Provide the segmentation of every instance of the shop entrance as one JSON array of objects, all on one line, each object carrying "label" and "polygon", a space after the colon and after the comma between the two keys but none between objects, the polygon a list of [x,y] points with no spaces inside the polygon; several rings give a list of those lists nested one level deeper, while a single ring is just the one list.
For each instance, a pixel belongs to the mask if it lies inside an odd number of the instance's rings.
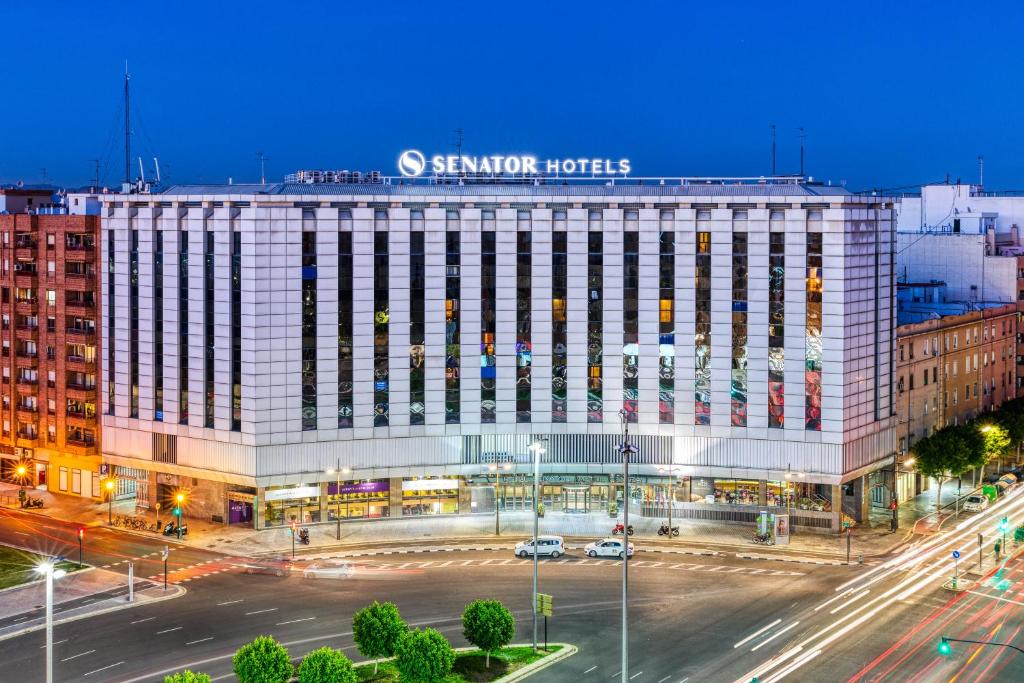
[{"label": "shop entrance", "polygon": [[589,486],[576,486],[562,485],[563,510],[567,513],[585,513],[589,512],[590,506],[591,491]]}]

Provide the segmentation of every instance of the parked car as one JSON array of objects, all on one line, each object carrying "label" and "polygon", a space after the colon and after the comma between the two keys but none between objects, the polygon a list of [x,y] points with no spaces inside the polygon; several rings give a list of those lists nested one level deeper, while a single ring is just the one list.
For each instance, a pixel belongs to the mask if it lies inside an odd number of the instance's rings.
[{"label": "parked car", "polygon": [[984,510],[988,507],[989,503],[988,497],[982,494],[971,494],[966,498],[963,509],[970,512],[979,512]]},{"label": "parked car", "polygon": [[[565,553],[563,537],[557,536],[538,536],[537,541],[537,556],[549,556],[556,559]],[[524,558],[533,555],[533,538],[519,542],[514,549],[514,554],[519,557]]]},{"label": "parked car", "polygon": [[290,560],[279,557],[279,558],[260,560],[252,560],[245,564],[245,574],[264,574],[282,577],[291,572],[293,568],[293,564]]},{"label": "parked car", "polygon": [[[623,539],[615,538],[606,538],[591,543],[585,546],[584,551],[590,557],[623,557],[623,546],[625,542]],[[633,543],[628,543],[628,551],[629,556],[634,556],[634,547]]]},{"label": "parked car", "polygon": [[319,561],[314,561],[304,568],[302,574],[303,578],[350,578],[354,573],[354,568],[351,562],[341,560],[323,560]]}]

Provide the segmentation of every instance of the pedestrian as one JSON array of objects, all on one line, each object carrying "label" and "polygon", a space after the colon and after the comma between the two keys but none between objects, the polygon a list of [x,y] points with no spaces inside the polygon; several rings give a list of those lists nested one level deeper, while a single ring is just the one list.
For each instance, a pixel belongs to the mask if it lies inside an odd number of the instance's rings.
[{"label": "pedestrian", "polygon": [[1001,544],[1000,540],[996,540],[994,546],[994,550],[996,561],[998,561],[1000,557],[1001,549]]}]

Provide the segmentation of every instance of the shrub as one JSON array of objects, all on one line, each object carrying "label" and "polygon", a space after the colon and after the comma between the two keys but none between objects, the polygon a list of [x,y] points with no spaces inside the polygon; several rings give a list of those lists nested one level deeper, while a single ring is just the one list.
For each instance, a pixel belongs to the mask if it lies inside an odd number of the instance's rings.
[{"label": "shrub", "polygon": [[164,677],[164,683],[211,683],[211,679],[209,675],[201,673],[195,673],[189,670],[187,670]]},{"label": "shrub", "polygon": [[[371,605],[353,614],[353,638],[361,655],[372,659],[395,656],[398,642],[409,629],[401,618],[398,607],[391,602],[381,603],[374,601]],[[377,673],[377,664],[375,663],[373,673]]]},{"label": "shrub", "polygon": [[434,683],[443,679],[451,672],[455,659],[455,652],[445,637],[436,630],[427,628],[423,630],[418,629],[406,632],[398,642],[395,664],[403,683]]},{"label": "shrub", "polygon": [[294,671],[287,649],[278,643],[270,636],[260,636],[250,643],[241,647],[235,654],[233,660],[233,670],[241,683],[287,683],[293,675]]},{"label": "shrub", "polygon": [[492,652],[509,644],[515,636],[515,620],[511,613],[499,600],[476,600],[467,605],[462,615],[463,633],[467,641],[485,652],[486,667],[489,668],[489,657]]},{"label": "shrub", "polygon": [[1015,528],[1013,538],[1016,543],[1024,543],[1024,526],[1019,526]]},{"label": "shrub", "polygon": [[358,677],[348,657],[340,651],[327,647],[323,647],[307,654],[303,659],[298,668],[298,683],[356,683]]}]

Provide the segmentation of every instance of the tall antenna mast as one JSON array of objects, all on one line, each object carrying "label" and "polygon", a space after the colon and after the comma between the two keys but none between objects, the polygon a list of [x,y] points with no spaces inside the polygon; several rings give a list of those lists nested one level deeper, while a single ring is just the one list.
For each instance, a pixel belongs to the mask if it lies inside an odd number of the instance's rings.
[{"label": "tall antenna mast", "polygon": [[265,162],[267,159],[263,152],[257,152],[257,158],[260,163],[260,181],[261,185],[266,185],[265,166]]},{"label": "tall antenna mast", "polygon": [[125,174],[124,183],[130,185],[131,183],[131,161],[130,138],[130,116],[129,79],[128,64],[126,59],[124,81],[125,130],[124,128],[125,143],[124,151],[125,153]]},{"label": "tall antenna mast", "polygon": [[458,128],[454,131],[457,136],[456,149],[457,147],[457,154],[460,159],[460,165],[461,167],[462,145],[463,145],[464,129]]},{"label": "tall antenna mast", "polygon": [[805,142],[806,134],[804,128],[800,126],[799,130],[800,144],[800,166],[799,175],[804,178],[805,172]]},{"label": "tall antenna mast", "polygon": [[977,157],[979,168],[979,186],[984,186],[984,157],[980,155]]},{"label": "tall antenna mast", "polygon": [[100,160],[96,159],[92,159],[94,166],[94,177],[93,181],[94,189],[97,190],[99,189],[100,179]]},{"label": "tall antenna mast", "polygon": [[774,176],[776,175],[776,124],[770,124],[771,136],[771,175]]}]

